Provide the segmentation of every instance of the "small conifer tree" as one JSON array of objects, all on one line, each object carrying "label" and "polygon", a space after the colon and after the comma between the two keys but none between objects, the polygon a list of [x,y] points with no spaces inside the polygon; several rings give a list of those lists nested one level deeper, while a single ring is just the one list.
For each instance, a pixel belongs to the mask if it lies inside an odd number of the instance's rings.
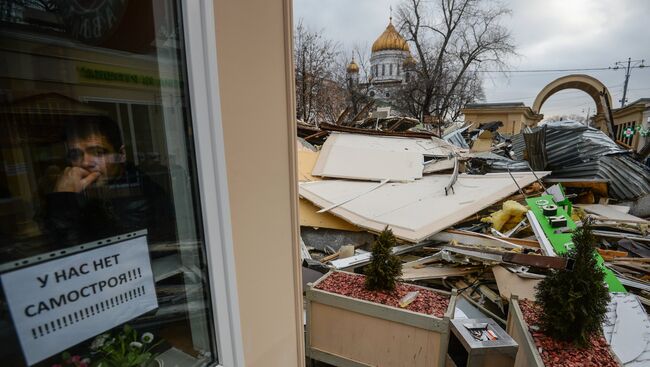
[{"label": "small conifer tree", "polygon": [[391,248],[396,245],[396,239],[391,231],[387,226],[383,232],[377,238],[372,247],[372,258],[371,263],[367,266],[365,271],[366,277],[365,287],[369,290],[394,291],[397,279],[402,273],[402,268],[400,259],[391,253]]},{"label": "small conifer tree", "polygon": [[565,255],[574,260],[573,270],[562,270],[554,271],[550,274],[537,286],[536,299],[543,311],[540,322],[543,331],[548,335],[559,340],[570,341],[579,346],[587,346],[590,335],[601,330],[601,325],[604,319],[610,296],[604,281],[605,272],[597,265],[594,248],[596,242],[591,229],[591,224],[588,219],[582,227],[575,230],[572,237],[573,247]]}]

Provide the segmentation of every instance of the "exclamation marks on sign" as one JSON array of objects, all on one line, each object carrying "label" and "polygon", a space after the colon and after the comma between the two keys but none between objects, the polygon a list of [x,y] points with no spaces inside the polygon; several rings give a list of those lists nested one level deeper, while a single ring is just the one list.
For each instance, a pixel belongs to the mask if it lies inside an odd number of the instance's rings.
[{"label": "exclamation marks on sign", "polygon": [[57,319],[56,322],[57,320],[57,325],[60,330],[62,327],[61,319]]},{"label": "exclamation marks on sign", "polygon": [[100,304],[101,310],[102,312],[105,311],[105,307],[104,303],[107,301],[102,301]]},{"label": "exclamation marks on sign", "polygon": [[42,327],[42,326],[39,325],[38,328],[40,336],[42,337],[44,334]]},{"label": "exclamation marks on sign", "polygon": [[73,319],[72,314],[69,314],[68,317],[70,324],[73,324],[74,323]]},{"label": "exclamation marks on sign", "polygon": [[135,269],[137,270],[138,278],[142,277],[141,273],[141,269],[139,268]]},{"label": "exclamation marks on sign", "polygon": [[50,331],[49,328],[47,324],[44,324],[45,330],[47,335],[48,333],[49,335]]},{"label": "exclamation marks on sign", "polygon": [[35,339],[39,338],[38,337],[36,331],[36,329],[34,328],[31,329],[34,340]]},{"label": "exclamation marks on sign", "polygon": [[130,270],[128,271],[127,272],[128,280],[131,281],[133,280],[132,271]]},{"label": "exclamation marks on sign", "polygon": [[74,313],[74,316],[75,322],[79,322],[79,318],[76,310]]},{"label": "exclamation marks on sign", "polygon": [[[67,327],[68,325],[67,318],[66,320],[65,315],[62,319],[63,321],[64,327]],[[69,314],[68,317],[70,316]]]}]

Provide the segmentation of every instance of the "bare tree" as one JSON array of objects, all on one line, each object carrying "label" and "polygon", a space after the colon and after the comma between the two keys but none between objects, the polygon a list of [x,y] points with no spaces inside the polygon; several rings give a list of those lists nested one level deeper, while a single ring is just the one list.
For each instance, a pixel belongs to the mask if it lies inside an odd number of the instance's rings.
[{"label": "bare tree", "polygon": [[345,105],[345,94],[340,85],[336,80],[338,70],[336,60],[340,53],[340,45],[323,37],[321,32],[309,31],[300,20],[296,29],[294,41],[295,77],[296,84],[297,118],[307,122],[318,122],[323,120],[331,122],[335,121],[338,115]]},{"label": "bare tree", "polygon": [[[341,53],[337,60],[336,75],[336,80],[345,91],[345,107],[347,115],[342,117],[346,120],[356,116],[371,99],[368,94],[368,82],[370,75],[370,45],[355,44],[350,52]],[[353,59],[359,68],[358,80],[354,81],[348,73],[347,68]]]},{"label": "bare tree", "polygon": [[506,57],[515,54],[515,47],[510,32],[499,23],[510,11],[497,1],[487,0],[406,0],[397,10],[398,23],[401,31],[415,48],[415,57],[417,61],[415,80],[404,88],[399,98],[400,108],[416,117],[431,116],[440,124],[457,118],[463,105],[481,98],[483,94],[480,79],[477,72],[486,67],[504,69]]}]

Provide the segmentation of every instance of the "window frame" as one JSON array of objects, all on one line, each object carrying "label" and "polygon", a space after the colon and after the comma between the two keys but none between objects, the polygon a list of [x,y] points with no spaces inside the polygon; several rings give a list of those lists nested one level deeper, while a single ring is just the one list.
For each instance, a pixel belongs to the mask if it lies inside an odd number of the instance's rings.
[{"label": "window frame", "polygon": [[182,15],[190,108],[194,139],[203,232],[206,248],[210,290],[210,299],[213,310],[213,328],[215,332],[219,366],[245,366],[241,330],[231,223],[220,100],[218,72],[214,5],[211,0],[199,0],[197,1],[182,1]]}]

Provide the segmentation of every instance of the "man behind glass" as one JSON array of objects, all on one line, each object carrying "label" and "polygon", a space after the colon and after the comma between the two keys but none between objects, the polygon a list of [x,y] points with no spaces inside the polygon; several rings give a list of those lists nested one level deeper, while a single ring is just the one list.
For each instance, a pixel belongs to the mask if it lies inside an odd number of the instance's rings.
[{"label": "man behind glass", "polygon": [[149,229],[149,241],[172,240],[174,236],[174,217],[169,197],[158,185],[127,161],[126,155],[119,128],[113,120],[103,116],[77,116],[65,122],[65,146],[67,154],[67,165],[57,180],[52,191],[46,198],[46,227],[55,238],[54,249],[99,239],[137,230]]}]

